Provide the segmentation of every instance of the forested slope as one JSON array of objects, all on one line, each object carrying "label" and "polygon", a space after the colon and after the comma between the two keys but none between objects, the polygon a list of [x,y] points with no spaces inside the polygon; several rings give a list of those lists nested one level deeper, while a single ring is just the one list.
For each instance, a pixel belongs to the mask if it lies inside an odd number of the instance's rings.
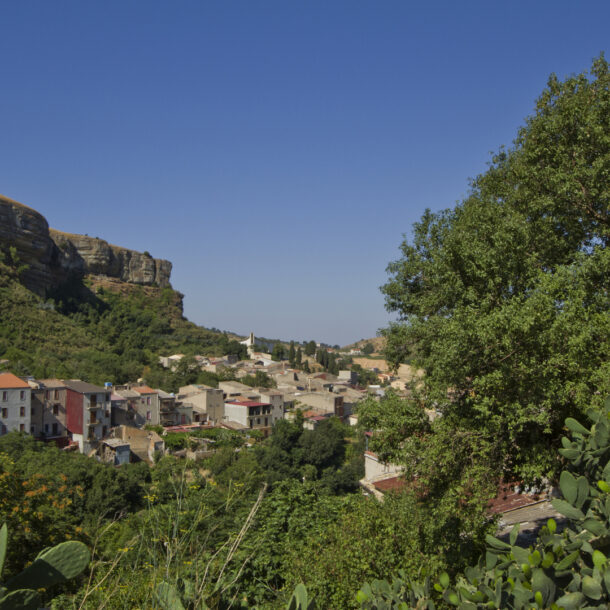
[{"label": "forested slope", "polygon": [[9,251],[2,253],[0,264],[0,359],[8,360],[7,367],[17,375],[32,375],[39,378],[78,378],[96,383],[110,382],[119,383],[136,379],[147,373],[155,382],[163,382],[167,375],[158,365],[158,355],[173,353],[219,355],[227,353],[234,338],[220,332],[199,327],[183,318],[182,295],[169,287],[140,286],[98,277],[88,278],[75,278],[49,293],[45,300],[29,290],[19,281],[24,269],[17,257]]}]

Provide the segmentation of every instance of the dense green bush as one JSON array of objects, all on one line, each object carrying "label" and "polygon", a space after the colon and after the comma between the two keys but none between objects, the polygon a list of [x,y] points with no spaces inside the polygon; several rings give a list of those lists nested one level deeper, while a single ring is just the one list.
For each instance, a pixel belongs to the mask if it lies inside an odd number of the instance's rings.
[{"label": "dense green bush", "polygon": [[485,462],[504,471],[504,476],[529,481],[558,476],[555,454],[565,417],[579,417],[590,405],[600,406],[602,397],[610,391],[610,333],[609,299],[610,281],[609,164],[610,68],[603,56],[594,60],[590,70],[561,80],[553,74],[511,147],[501,149],[492,159],[487,171],[474,180],[469,195],[454,207],[434,213],[427,210],[400,247],[400,258],[388,265],[389,279],[382,289],[388,311],[395,312],[398,321],[385,330],[387,359],[395,366],[411,357],[427,374],[413,384],[425,406],[442,412],[456,430],[478,430],[491,447]]},{"label": "dense green bush", "polygon": [[[26,568],[0,585],[0,608],[4,610],[20,609],[25,610],[35,610],[41,606],[43,597],[48,598],[52,595],[48,590],[77,576],[85,570],[90,560],[90,553],[88,549],[82,542],[74,541],[67,541],[51,547],[44,549]],[[9,538],[8,529],[5,522],[0,529],[0,576],[2,576]]]},{"label": "dense green bush", "polygon": [[560,479],[561,499],[552,500],[553,507],[567,519],[567,527],[559,534],[555,520],[550,519],[539,535],[535,544],[526,549],[516,545],[519,527],[515,525],[508,543],[487,535],[487,550],[476,566],[467,568],[452,588],[448,574],[441,574],[440,581],[433,586],[438,594],[434,595],[429,582],[415,583],[404,574],[391,582],[378,580],[364,586],[357,595],[364,608],[435,607],[434,599],[463,609],[472,608],[524,609],[529,608],[607,608],[610,602],[610,438],[610,399],[606,399],[605,409],[588,411],[589,429],[570,417],[565,422],[573,438],[564,437],[559,452],[570,464],[569,469],[562,472]]},{"label": "dense green bush", "polygon": [[13,432],[0,438],[0,521],[5,521],[11,530],[14,543],[9,548],[5,568],[10,573],[23,563],[23,554],[35,555],[46,547],[66,539],[75,538],[88,542],[92,531],[103,521],[116,518],[144,507],[146,490],[151,480],[149,468],[143,463],[126,465],[118,469],[80,454],[63,452],[54,446],[37,442],[29,435]]}]

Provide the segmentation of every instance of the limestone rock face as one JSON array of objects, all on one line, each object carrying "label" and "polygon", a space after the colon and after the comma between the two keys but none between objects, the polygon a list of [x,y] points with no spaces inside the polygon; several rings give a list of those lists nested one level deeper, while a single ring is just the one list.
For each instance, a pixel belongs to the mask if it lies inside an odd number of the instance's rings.
[{"label": "limestone rock face", "polygon": [[27,270],[22,274],[22,279],[26,286],[38,294],[44,294],[45,289],[55,281],[60,281],[64,279],[61,269],[58,268],[56,246],[50,237],[48,224],[45,218],[35,210],[7,198],[0,196],[0,245],[4,251],[8,251],[10,247],[16,248],[20,263],[28,266]]},{"label": "limestone rock face", "polygon": [[114,278],[125,282],[144,285],[170,286],[171,262],[153,258],[149,255],[109,244],[101,239],[66,233],[50,229],[45,218],[35,210],[0,195],[0,249],[7,251],[11,247],[15,247],[21,263],[28,265],[28,269],[21,276],[25,285],[37,294],[44,295],[48,289],[64,282],[71,276],[83,276],[89,274]]},{"label": "limestone rock face", "polygon": [[66,233],[50,229],[50,236],[59,249],[61,265],[64,269],[83,274],[103,275],[119,279],[126,282],[145,285],[156,285],[163,287],[170,286],[171,262],[160,259],[154,259],[150,255],[108,244],[105,240],[86,236]]}]

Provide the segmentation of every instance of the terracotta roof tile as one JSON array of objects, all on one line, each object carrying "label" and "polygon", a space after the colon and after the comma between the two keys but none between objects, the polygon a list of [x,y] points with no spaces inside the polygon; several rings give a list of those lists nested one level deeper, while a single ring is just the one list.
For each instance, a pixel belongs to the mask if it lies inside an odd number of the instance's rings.
[{"label": "terracotta roof tile", "polygon": [[156,390],[153,389],[147,386],[135,386],[131,389],[141,394],[157,394]]},{"label": "terracotta roof tile", "polygon": [[0,373],[0,388],[10,389],[21,388],[30,388],[29,384],[18,377],[11,373]]},{"label": "terracotta roof tile", "polygon": [[406,480],[401,476],[384,479],[374,482],[373,484],[375,488],[383,493],[386,493],[390,491],[396,491],[402,489],[406,486]]}]

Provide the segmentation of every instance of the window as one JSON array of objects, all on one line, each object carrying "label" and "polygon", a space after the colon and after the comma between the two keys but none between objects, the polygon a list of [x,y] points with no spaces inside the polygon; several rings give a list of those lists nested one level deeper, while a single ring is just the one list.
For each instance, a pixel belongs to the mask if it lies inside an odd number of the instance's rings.
[{"label": "window", "polygon": [[31,416],[33,417],[35,414],[35,408],[33,407],[31,407]]},{"label": "window", "polygon": [[3,418],[7,418],[8,416],[8,409],[6,408],[2,408],[2,416]]},{"label": "window", "polygon": [[8,391],[3,391],[2,394],[2,401],[6,402],[7,400],[8,402]]},{"label": "window", "polygon": [[265,426],[268,426],[268,419],[269,418],[265,417]]},{"label": "window", "polygon": [[24,407],[20,407],[20,417],[25,417],[26,413],[26,408]]},{"label": "window", "polygon": [[20,432],[25,432],[25,426],[24,424],[20,424],[19,427]]},{"label": "window", "polygon": [[35,426],[33,425],[31,425],[30,432],[33,436],[35,433]]},{"label": "window", "polygon": [[25,390],[21,390],[20,393],[20,399],[21,401],[25,400]]},{"label": "window", "polygon": [[44,426],[45,432],[46,435],[49,431],[49,424],[45,424]]},{"label": "window", "polygon": [[59,397],[59,391],[60,390],[56,389],[54,391],[54,399],[58,399]]},{"label": "window", "polygon": [[51,391],[47,390],[45,392],[45,399],[47,399],[47,401],[50,397],[50,392]]},{"label": "window", "polygon": [[59,412],[59,406],[58,404],[54,404],[53,407],[53,415],[57,416]]},{"label": "window", "polygon": [[53,423],[52,426],[52,432],[55,437],[58,433],[58,425],[57,423]]},{"label": "window", "polygon": [[151,420],[151,411],[147,411],[146,414],[146,418],[147,420]]},{"label": "window", "polygon": [[147,405],[151,405],[151,398],[149,395],[146,399],[146,403]]}]

